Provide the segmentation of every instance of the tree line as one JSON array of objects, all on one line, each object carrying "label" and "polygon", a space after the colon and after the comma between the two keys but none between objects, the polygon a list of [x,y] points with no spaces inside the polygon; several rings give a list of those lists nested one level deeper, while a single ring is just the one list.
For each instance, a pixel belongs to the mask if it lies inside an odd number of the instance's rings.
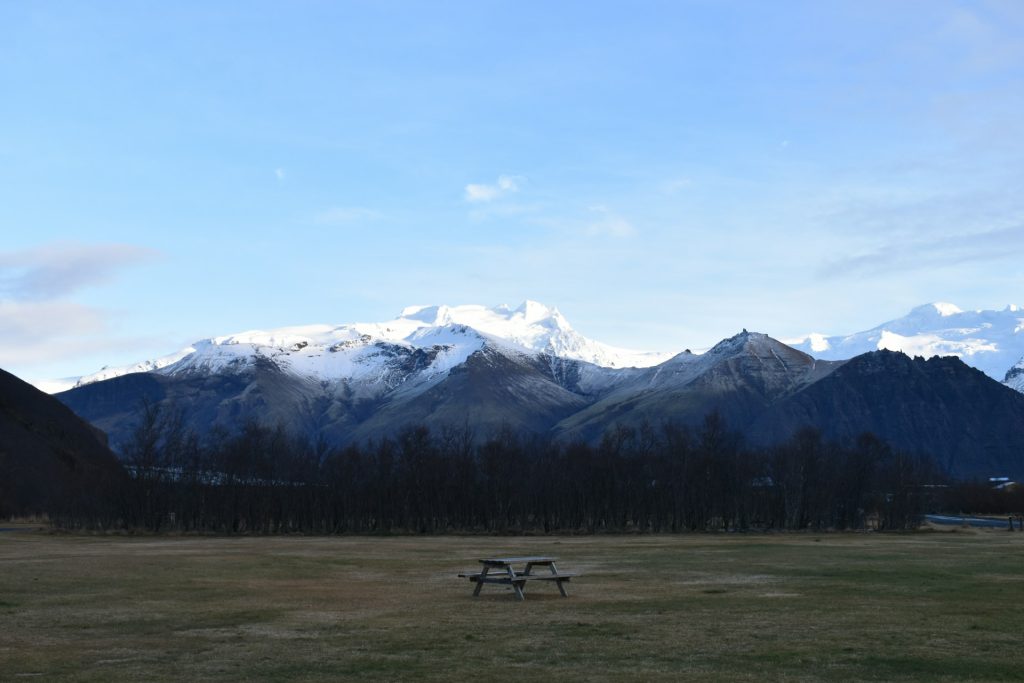
[{"label": "tree line", "polygon": [[393,437],[342,447],[295,437],[283,429],[248,423],[232,434],[222,430],[203,440],[185,429],[174,415],[146,405],[140,424],[121,451],[130,476],[116,479],[90,505],[70,505],[50,515],[57,524],[69,527],[125,528],[152,531],[231,533],[362,533],[525,532],[677,532],[719,530],[904,529],[916,526],[926,508],[934,504],[941,476],[926,458],[895,450],[869,433],[846,445],[828,441],[812,428],[800,431],[786,442],[770,448],[752,449],[713,412],[696,428],[671,424],[615,427],[597,444],[554,441],[504,428],[480,438],[468,427],[431,430],[423,426],[408,427]]}]

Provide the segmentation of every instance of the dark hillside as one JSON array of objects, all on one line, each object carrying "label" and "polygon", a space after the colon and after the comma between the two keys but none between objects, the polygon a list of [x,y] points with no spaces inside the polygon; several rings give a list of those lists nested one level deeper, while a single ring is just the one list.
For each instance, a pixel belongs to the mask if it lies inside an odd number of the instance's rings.
[{"label": "dark hillside", "polygon": [[897,449],[930,454],[938,465],[957,478],[1005,475],[1019,480],[1024,477],[1024,395],[1008,388],[954,357],[912,358],[898,352],[877,351],[853,358],[826,377],[770,407],[746,432],[754,443],[769,444],[784,440],[805,425],[813,425],[829,439],[849,440],[864,432],[873,432]]},{"label": "dark hillside", "polygon": [[169,412],[180,412],[186,428],[204,436],[215,424],[232,430],[251,419],[267,425],[281,426],[294,434],[322,434],[333,441],[339,440],[353,424],[351,403],[342,396],[331,402],[326,402],[323,390],[315,383],[281,371],[271,359],[263,359],[237,373],[193,373],[181,376],[167,376],[155,373],[133,373],[76,388],[55,395],[77,414],[107,432],[113,449],[120,450],[140,423],[144,405],[148,404]]},{"label": "dark hillside", "polygon": [[59,401],[7,372],[0,370],[0,515],[51,512],[77,507],[94,505],[104,489],[111,481],[124,476],[124,471],[108,448],[103,433],[80,418]]}]

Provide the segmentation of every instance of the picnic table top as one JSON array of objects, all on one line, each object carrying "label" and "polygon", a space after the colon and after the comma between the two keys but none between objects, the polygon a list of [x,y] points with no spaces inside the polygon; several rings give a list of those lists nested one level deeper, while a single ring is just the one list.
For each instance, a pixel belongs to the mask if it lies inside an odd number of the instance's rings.
[{"label": "picnic table top", "polygon": [[558,559],[554,557],[536,556],[524,556],[520,557],[486,558],[478,560],[483,564],[506,565],[517,563],[531,563],[535,564],[552,563]]}]

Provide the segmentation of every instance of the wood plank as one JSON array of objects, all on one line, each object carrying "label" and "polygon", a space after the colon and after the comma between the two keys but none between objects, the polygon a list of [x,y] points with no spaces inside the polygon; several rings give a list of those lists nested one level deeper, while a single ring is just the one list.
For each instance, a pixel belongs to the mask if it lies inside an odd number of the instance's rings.
[{"label": "wood plank", "polygon": [[[514,581],[541,580],[567,580],[573,577],[581,576],[577,573],[545,574],[530,574],[516,573]],[[465,578],[475,582],[480,580],[485,576],[487,581],[500,582],[506,582],[514,580],[507,575],[499,574],[495,574],[487,575],[483,573],[459,573],[458,578]]]},{"label": "wood plank", "polygon": [[[463,578],[467,578],[471,583],[485,583],[509,585],[516,584],[526,584],[524,583],[532,577],[524,577],[518,576],[514,577],[495,575],[494,574],[485,577],[478,575],[467,575]],[[544,577],[548,580],[563,577]],[[566,579],[571,578],[566,576]]]},{"label": "wood plank", "polygon": [[493,565],[506,566],[510,564],[528,563],[537,564],[549,564],[559,559],[555,557],[531,556],[524,556],[522,557],[486,558],[479,559],[479,562],[486,565]]},{"label": "wood plank", "polygon": [[532,575],[526,576],[520,575],[518,579],[530,581],[542,580],[543,581],[567,581],[572,578],[580,575],[573,573],[564,573],[566,574],[550,575]]}]

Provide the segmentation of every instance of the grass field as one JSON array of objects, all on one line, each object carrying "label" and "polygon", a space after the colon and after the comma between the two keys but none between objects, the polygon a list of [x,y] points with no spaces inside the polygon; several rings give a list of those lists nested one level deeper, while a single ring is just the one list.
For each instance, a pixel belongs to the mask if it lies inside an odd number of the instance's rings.
[{"label": "grass field", "polygon": [[[485,677],[512,680],[771,680],[974,681],[1024,680],[1024,533],[962,530],[899,535],[841,534],[535,537],[102,537],[0,532],[0,680],[96,681],[289,680],[465,680]],[[563,570],[581,572],[564,600],[553,585],[531,586],[525,602],[516,602],[506,587],[485,586],[479,599],[456,573],[475,567],[475,558],[504,554],[556,554]]]}]

